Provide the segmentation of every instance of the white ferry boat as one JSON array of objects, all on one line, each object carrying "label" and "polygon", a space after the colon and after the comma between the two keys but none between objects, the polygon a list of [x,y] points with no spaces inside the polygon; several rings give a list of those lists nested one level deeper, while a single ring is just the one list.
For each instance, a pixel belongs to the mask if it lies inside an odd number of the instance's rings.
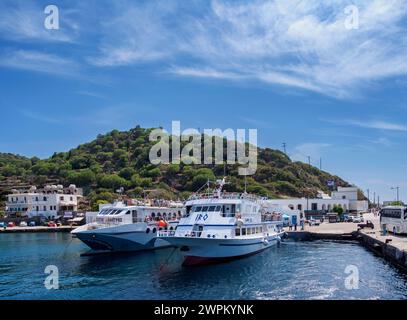
[{"label": "white ferry boat", "polygon": [[93,252],[122,252],[148,250],[166,247],[171,245],[163,239],[157,239],[158,230],[175,230],[178,223],[184,212],[183,205],[171,207],[159,207],[144,205],[127,205],[121,201],[114,204],[103,207],[96,217],[95,221],[82,226],[72,231],[72,235],[78,238],[93,250]]},{"label": "white ferry boat", "polygon": [[186,202],[186,216],[180,220],[176,230],[168,230],[159,232],[160,239],[164,240],[179,248],[184,257],[183,266],[189,266],[214,263],[244,257],[258,253],[278,243],[284,234],[282,229],[283,225],[281,214],[266,212],[263,205],[265,199],[245,193],[237,194],[223,193],[222,189],[225,183],[225,178],[221,181],[217,181],[218,187],[211,193],[194,195]]}]

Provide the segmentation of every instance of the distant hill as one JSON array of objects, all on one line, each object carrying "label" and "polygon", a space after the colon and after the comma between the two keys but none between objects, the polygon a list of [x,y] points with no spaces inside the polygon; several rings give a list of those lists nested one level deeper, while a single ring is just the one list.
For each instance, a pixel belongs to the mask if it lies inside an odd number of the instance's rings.
[{"label": "distant hill", "polygon": [[[149,150],[154,143],[149,141],[149,135],[152,129],[144,129],[138,126],[136,128],[123,132],[115,130],[103,135],[98,135],[94,141],[79,146],[67,152],[56,153],[48,159],[28,158],[12,154],[0,153],[0,197],[10,192],[11,188],[25,187],[30,185],[61,184],[65,185],[74,184],[83,188],[90,203],[94,208],[98,203],[106,201],[110,202],[116,197],[115,190],[124,186],[125,193],[133,197],[142,197],[146,196],[165,198],[184,198],[204,184],[209,179],[221,178],[224,174],[225,169],[224,165],[166,165],[156,166],[151,164],[149,160]],[[267,148],[263,149],[259,148],[258,159],[258,169],[255,175],[248,178],[248,192],[271,197],[292,197],[315,196],[318,190],[329,192],[327,184],[329,180],[334,180],[337,186],[350,186],[347,182],[338,177],[301,162],[294,162],[282,152]],[[238,165],[225,167],[230,184],[225,187],[229,191],[244,191],[244,179],[237,174]]]}]

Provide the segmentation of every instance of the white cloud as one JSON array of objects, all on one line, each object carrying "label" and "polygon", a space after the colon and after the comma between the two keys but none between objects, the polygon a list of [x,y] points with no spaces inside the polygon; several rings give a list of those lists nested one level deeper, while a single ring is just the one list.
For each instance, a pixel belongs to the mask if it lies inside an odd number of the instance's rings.
[{"label": "white cloud", "polygon": [[0,55],[0,66],[9,68],[13,68],[33,71],[46,73],[67,76],[72,76],[76,74],[79,68],[77,63],[71,60],[54,55],[36,51],[19,50],[15,51],[9,51]]},{"label": "white cloud", "polygon": [[371,143],[382,146],[389,147],[393,145],[394,143],[388,139],[384,137],[380,137],[380,138],[373,140],[371,140]]},{"label": "white cloud", "polygon": [[364,128],[381,130],[398,131],[407,131],[407,126],[402,124],[395,123],[381,120],[364,120],[344,119],[340,120],[320,119],[323,121],[337,125],[347,125],[359,127]]},{"label": "white cloud", "polygon": [[[206,7],[205,2],[193,1],[189,11],[180,2],[168,1],[158,1],[135,7],[126,1],[126,10],[105,27],[105,35],[101,44],[99,56],[90,59],[95,65],[124,65],[145,62],[159,61],[165,65],[176,60],[177,67],[167,67],[167,71],[181,76],[235,80],[257,80],[272,85],[281,85],[313,91],[338,97],[348,97],[377,80],[407,74],[407,33],[401,21],[407,17],[407,0],[361,0],[356,2],[360,13],[360,28],[356,30],[347,30],[344,24],[346,17],[344,9],[350,2],[341,0],[327,2],[294,0],[288,1],[272,1],[260,0],[251,2],[214,0]],[[201,10],[197,13],[194,5],[199,6]],[[186,61],[187,67],[178,61]]]},{"label": "white cloud", "polygon": [[311,161],[313,162],[318,161],[318,163],[321,156],[322,156],[323,150],[332,146],[331,144],[325,143],[304,143],[294,147],[294,151],[293,152],[290,156],[292,159],[297,161],[308,162],[308,156],[311,157]]},{"label": "white cloud", "polygon": [[77,24],[70,19],[70,11],[68,10],[60,12],[60,30],[49,30],[45,28],[44,21],[47,15],[44,12],[44,8],[32,2],[15,0],[17,1],[3,1],[0,5],[0,37],[14,41],[24,41],[55,42],[73,42],[75,34],[77,33]]}]

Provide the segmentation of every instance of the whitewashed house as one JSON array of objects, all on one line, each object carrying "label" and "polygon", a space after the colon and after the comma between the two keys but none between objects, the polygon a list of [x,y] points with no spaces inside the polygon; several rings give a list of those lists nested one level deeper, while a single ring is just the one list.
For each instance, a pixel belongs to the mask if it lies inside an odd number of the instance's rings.
[{"label": "whitewashed house", "polygon": [[12,194],[7,195],[6,208],[6,213],[8,216],[21,217],[26,217],[30,218],[35,217],[41,217],[50,219],[54,219],[60,216],[64,216],[69,217],[74,215],[78,210],[78,201],[82,196],[82,191],[74,185],[70,185],[67,189],[60,185],[57,186],[53,185],[51,186],[46,186],[42,189],[38,191],[36,187],[32,187],[27,191],[12,190]]}]

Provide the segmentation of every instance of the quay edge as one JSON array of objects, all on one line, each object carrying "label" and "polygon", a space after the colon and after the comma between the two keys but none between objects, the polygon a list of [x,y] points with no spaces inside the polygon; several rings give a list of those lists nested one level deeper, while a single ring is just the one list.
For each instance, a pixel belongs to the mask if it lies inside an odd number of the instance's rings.
[{"label": "quay edge", "polygon": [[324,233],[305,231],[287,232],[287,238],[296,241],[309,241],[322,240],[345,241],[349,240],[353,241],[357,241],[375,254],[383,258],[391,263],[402,272],[407,273],[407,251],[397,246],[397,244],[392,244],[391,239],[384,237],[381,239],[374,237],[375,233],[364,232],[359,230],[349,233]]}]

